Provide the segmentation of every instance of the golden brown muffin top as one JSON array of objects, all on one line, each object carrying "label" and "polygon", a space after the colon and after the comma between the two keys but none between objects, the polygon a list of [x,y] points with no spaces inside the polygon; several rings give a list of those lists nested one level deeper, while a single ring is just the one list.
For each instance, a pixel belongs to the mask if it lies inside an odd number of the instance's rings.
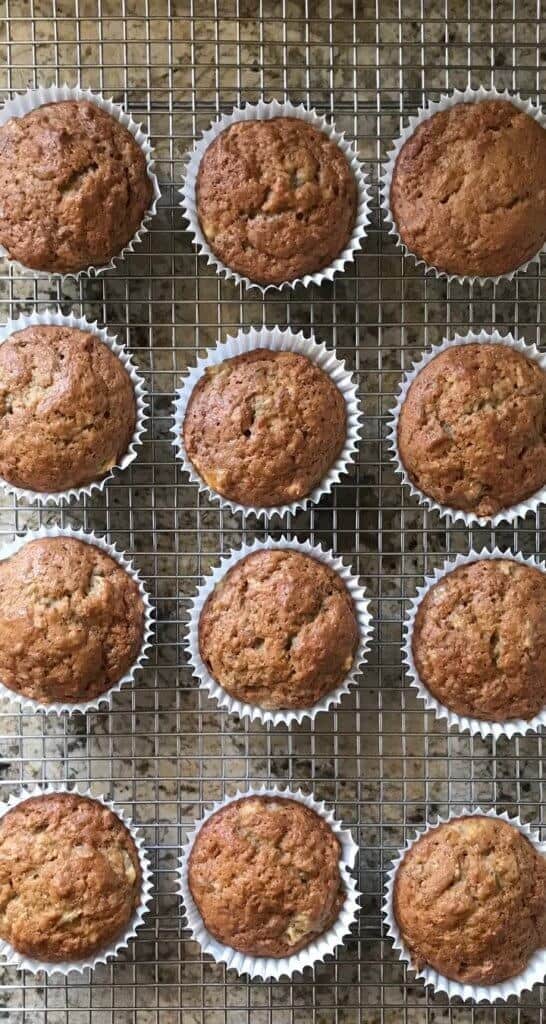
[{"label": "golden brown muffin top", "polygon": [[120,359],[94,334],[68,327],[37,325],[16,332],[0,346],[0,475],[11,484],[39,492],[59,492],[100,480],[119,462],[129,447],[136,423],[136,400],[132,382]]},{"label": "golden brown muffin top", "polygon": [[358,644],[358,626],[352,599],[339,575],[328,566],[312,557],[288,549],[259,551],[249,555],[236,564],[214,588],[202,610],[199,623],[199,641],[201,655],[214,679],[236,699],[268,709],[292,709],[312,707],[325,695],[339,686],[351,669]]},{"label": "golden brown muffin top", "polygon": [[95,545],[62,535],[28,542],[13,555],[0,561],[0,681],[12,690],[42,703],[88,701],[106,692],[120,680],[136,661],[142,644],[145,617],[144,606],[137,583],[120,564]]},{"label": "golden brown muffin top", "polygon": [[507,559],[478,561],[455,569],[432,586],[421,601],[415,620],[412,648],[415,665],[422,682],[439,701],[458,714],[496,721],[520,718],[530,720],[546,706],[546,574],[539,570]]},{"label": "golden brown muffin top", "polygon": [[426,833],[408,850],[396,873],[394,892],[394,913],[405,945],[417,970],[429,965],[445,977],[466,983],[495,984],[519,974],[525,969],[536,950],[546,946],[546,860],[519,829],[501,820],[477,815],[453,819]]},{"label": "golden brown muffin top", "polygon": [[411,480],[424,494],[449,507],[475,513],[479,516],[491,516],[530,497],[546,483],[546,374],[537,363],[507,345],[477,343],[450,347],[438,355],[420,370],[411,384],[401,409],[398,424],[398,446],[401,460]]},{"label": "golden brown muffin top", "polygon": [[190,854],[188,870],[190,891],[207,929],[217,940],[234,949],[251,955],[279,958],[292,955],[310,944],[331,927],[339,915],[345,896],[339,868],[341,845],[328,823],[313,810],[291,799],[253,796],[234,801],[213,814],[199,831]]},{"label": "golden brown muffin top", "polygon": [[75,961],[96,954],[122,937],[140,903],[142,883],[138,852],[130,833],[117,815],[97,801],[76,794],[61,793],[28,798],[0,818],[0,937],[21,954],[46,962]]},{"label": "golden brown muffin top", "polygon": [[106,264],[123,249],[136,233],[152,200],[153,188],[143,152],[131,133],[117,120],[92,102],[72,100],[46,104],[19,118],[12,118],[0,127],[0,241],[12,259],[37,270],[66,273]]},{"label": "golden brown muffin top", "polygon": [[320,130],[297,118],[280,117],[271,120],[238,122],[223,131],[208,147],[200,163],[197,182],[197,210],[202,231],[211,249],[224,264],[253,281],[263,284],[280,284],[323,269],[330,265],[345,248],[352,234],[357,209],[357,187],[352,171],[342,150]]},{"label": "golden brown muffin top", "polygon": [[546,131],[535,119],[503,99],[472,104],[461,103],[448,110],[435,114],[420,124],[401,149],[396,161],[390,191],[390,205],[397,230],[402,240],[413,253],[427,263],[449,273],[465,276],[495,277],[514,270],[534,256],[546,242]]},{"label": "golden brown muffin top", "polygon": [[244,506],[276,506],[306,497],[320,483],[343,449],[346,437],[346,410],[343,396],[329,376],[308,358],[296,353],[258,349],[207,368],[195,387],[188,404],[183,427],[184,444],[189,458],[204,481],[217,493]]}]

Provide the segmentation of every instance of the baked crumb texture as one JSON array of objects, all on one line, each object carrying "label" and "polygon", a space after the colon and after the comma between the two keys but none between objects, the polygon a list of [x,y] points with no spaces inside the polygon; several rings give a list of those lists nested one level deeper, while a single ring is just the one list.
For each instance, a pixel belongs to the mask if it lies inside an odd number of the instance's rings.
[{"label": "baked crumb texture", "polygon": [[119,563],[95,545],[69,537],[49,537],[28,542],[14,554],[0,562],[0,679],[9,689],[42,703],[76,703],[91,700],[106,692],[128,672],[138,658],[144,633],[145,611],[138,584]]},{"label": "baked crumb texture", "polygon": [[97,801],[74,794],[62,793],[28,798],[0,818],[0,937],[23,955],[47,962],[80,960],[97,953],[121,938],[129,925],[140,902],[142,883],[138,852],[132,837],[117,815]]},{"label": "baked crumb texture", "polygon": [[453,819],[428,832],[408,850],[396,873],[394,889],[394,912],[403,943],[409,951],[414,968],[419,970],[428,965],[445,977],[466,983],[495,984],[519,974],[526,968],[535,951],[546,946],[546,861],[519,829],[502,820],[477,815]]},{"label": "baked crumb texture", "polygon": [[433,115],[421,123],[402,147],[396,160],[390,188],[390,206],[397,232],[410,251],[429,265],[448,273],[463,276],[495,277],[515,270],[538,253],[546,240],[546,131],[536,120],[507,101],[491,100],[473,104],[463,103]]},{"label": "baked crumb texture", "polygon": [[200,653],[212,676],[227,692],[240,701],[267,709],[287,709],[310,708],[325,695],[339,686],[351,670],[358,645],[358,627],[353,602],[342,579],[328,566],[309,556],[288,549],[259,551],[249,555],[236,564],[214,588],[202,610],[199,625]]},{"label": "baked crumb texture", "polygon": [[418,608],[413,631],[412,649],[415,666],[422,682],[439,701],[458,714],[493,721],[516,719],[530,720],[546,706],[546,575],[541,570],[509,560],[480,560],[461,566],[444,576],[428,590]]},{"label": "baked crumb texture", "polygon": [[357,211],[357,188],[353,173],[342,150],[320,130],[302,120],[282,117],[269,120],[242,121],[234,124],[218,135],[205,152],[199,166],[197,181],[197,210],[202,231],[211,250],[229,268],[257,283],[278,285],[326,268],[339,256],[351,238]]},{"label": "baked crumb texture", "polygon": [[187,455],[201,477],[213,491],[246,507],[271,507],[290,503],[307,496],[323,479],[342,451],[346,440],[346,410],[343,396],[329,376],[308,358],[297,353],[258,349],[207,368],[195,387],[188,404],[183,426],[183,439]]},{"label": "baked crumb texture", "polygon": [[400,411],[398,426],[398,447],[401,460],[413,484],[429,497],[446,506],[485,517],[492,516],[532,496],[546,483],[546,374],[536,362],[507,345],[480,343],[449,347],[422,368],[411,384]]},{"label": "baked crumb texture", "polygon": [[119,121],[91,102],[81,100],[46,104],[19,118],[12,118],[0,127],[0,241],[11,258],[30,268],[52,272],[67,273],[105,265],[129,243],[139,228],[153,197],[153,185],[148,175],[145,155],[133,136]]},{"label": "baked crumb texture", "polygon": [[280,958],[290,956],[307,946],[330,928],[337,918],[346,898],[339,869],[341,851],[339,841],[326,821],[313,810],[293,800],[260,796],[251,796],[232,802],[212,815],[197,834],[189,859],[189,888],[207,930],[224,945],[249,955]]},{"label": "baked crumb texture", "polygon": [[56,493],[86,485],[107,475],[120,461],[129,447],[136,426],[136,397],[130,376],[120,360],[100,339],[91,333],[63,326],[35,325],[15,333],[0,346],[0,476],[14,486],[38,492]]}]

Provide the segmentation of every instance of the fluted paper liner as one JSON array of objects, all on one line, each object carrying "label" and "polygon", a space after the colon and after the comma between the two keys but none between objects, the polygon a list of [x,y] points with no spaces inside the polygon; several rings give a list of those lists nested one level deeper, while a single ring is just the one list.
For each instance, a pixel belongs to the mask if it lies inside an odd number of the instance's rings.
[{"label": "fluted paper liner", "polygon": [[[71,100],[80,101],[84,100],[93,103],[119,121],[132,135],[144,154],[147,166],[147,172],[153,187],[152,201],[135,235],[107,264],[96,267],[92,266],[76,271],[64,273],[56,271],[43,271],[27,267],[12,258],[4,247],[0,245],[0,256],[6,257],[12,265],[29,274],[36,275],[48,274],[51,278],[64,280],[71,279],[77,280],[83,276],[96,276],[114,267],[134,250],[148,232],[148,224],[156,213],[157,204],[160,197],[160,189],[154,169],[153,149],[149,138],[142,128],[122,106],[104,97],[101,93],[65,84],[61,87],[53,86],[30,89],[23,93],[17,94],[0,109],[0,125],[4,124],[11,118],[23,117],[31,111],[46,104]],[[100,216],[99,209],[96,216]]]},{"label": "fluted paper liner", "polygon": [[141,899],[126,930],[119,937],[90,958],[72,961],[42,961],[28,957],[14,949],[8,942],[0,940],[0,953],[5,959],[5,965],[13,966],[22,971],[28,971],[32,973],[43,972],[48,976],[56,973],[66,976],[74,972],[81,974],[87,969],[94,969],[97,965],[106,963],[119,955],[129,944],[142,924],[145,916],[149,909],[152,893],[152,873],[149,858],[140,832],[129,818],[113,803],[102,796],[98,797],[93,794],[90,789],[81,790],[78,786],[71,787],[61,784],[49,784],[45,786],[36,786],[29,790],[25,790],[16,797],[11,795],[0,806],[0,818],[15,807],[30,798],[53,794],[66,793],[87,797],[111,810],[124,823],[132,838],[137,850],[141,872]]},{"label": "fluted paper liner", "polygon": [[[245,516],[253,514],[267,518],[293,513],[319,501],[326,494],[330,493],[353,462],[360,441],[361,423],[361,413],[356,384],[346,367],[345,362],[338,359],[335,351],[329,350],[324,343],[318,343],[313,336],[306,337],[303,332],[294,332],[289,329],[282,330],[278,327],[268,328],[264,326],[239,332],[235,337],[230,336],[197,360],[197,365],[189,369],[175,398],[173,434],[173,444],[176,456],[192,482],[199,485],[200,490],[232,512],[238,512]],[[195,386],[208,367],[257,349],[268,349],[274,351],[290,351],[305,356],[328,374],[344,398],[346,406],[346,438],[342,451],[321,482],[307,496],[282,506],[265,507],[244,506],[227,498],[212,490],[199,475],[185,451],[183,436],[183,425],[187,407]]]},{"label": "fluted paper liner", "polygon": [[57,537],[68,537],[97,547],[118,563],[137,584],[144,606],[144,624],[142,641],[139,654],[133,665],[110,689],[91,700],[76,703],[64,702],[43,703],[12,690],[0,680],[0,698],[4,698],[19,705],[20,711],[70,714],[100,709],[100,705],[111,706],[112,695],[120,690],[124,685],[133,681],[137,672],[148,659],[152,639],[154,615],[149,596],[139,573],[125,555],[119,552],[116,547],[94,533],[70,527],[56,527],[42,527],[34,531],[27,531],[24,535],[0,547],[0,561],[10,557],[27,544],[38,539]]},{"label": "fluted paper liner", "polygon": [[400,412],[410,387],[421,370],[437,356],[449,348],[475,343],[497,344],[511,347],[528,358],[538,363],[542,370],[546,372],[546,354],[540,352],[536,345],[527,343],[511,334],[502,335],[497,331],[488,332],[484,330],[476,334],[472,332],[464,336],[456,335],[427,350],[406,374],[403,381],[399,384],[400,392],[389,423],[387,437],[396,471],[402,478],[402,482],[409,487],[411,495],[418,498],[420,504],[438,512],[440,516],[449,518],[454,521],[461,519],[468,528],[474,525],[495,527],[504,522],[512,523],[519,518],[523,518],[529,512],[536,513],[540,505],[546,503],[546,486],[541,487],[535,494],[491,516],[479,516],[474,513],[452,508],[436,501],[414,485],[404,467],[398,447],[398,423]]},{"label": "fluted paper liner", "polygon": [[476,89],[455,90],[451,93],[442,95],[438,101],[428,100],[425,106],[418,109],[418,114],[409,118],[409,123],[400,136],[394,143],[382,168],[381,181],[381,206],[389,231],[404,254],[412,258],[417,266],[423,266],[426,273],[433,273],[438,278],[442,278],[452,281],[477,283],[483,286],[488,282],[498,283],[503,280],[512,280],[516,274],[525,271],[532,263],[539,262],[541,253],[546,251],[544,244],[535,255],[521,265],[502,275],[485,277],[453,274],[428,263],[413,252],[403,241],[400,235],[391,209],[390,200],[391,185],[397,159],[400,152],[406,142],[415,132],[419,125],[437,113],[454,107],[462,103],[477,103],[490,100],[500,100],[511,103],[518,109],[532,117],[546,129],[546,118],[541,107],[533,103],[530,99],[524,100],[519,93],[512,93],[507,90],[500,91],[493,87],[487,89],[482,86]]},{"label": "fluted paper liner", "polygon": [[[198,942],[203,952],[210,954],[217,963],[222,963],[239,974],[266,980],[290,977],[294,974],[323,961],[326,956],[333,955],[337,947],[342,945],[357,917],[359,895],[355,881],[351,873],[355,866],[358,848],[349,829],[344,828],[324,802],[320,802],[298,790],[264,786],[258,789],[252,788],[215,803],[190,832],[184,845],[179,867],[179,889],[185,908],[188,927],[194,940]],[[252,796],[269,797],[294,800],[312,809],[328,823],[340,843],[340,875],[345,888],[346,897],[337,919],[328,931],[294,955],[282,958],[266,957],[255,957],[239,952],[215,939],[207,930],[190,892],[188,880],[188,862],[192,847],[201,828],[210,817],[220,809],[237,800]]]},{"label": "fluted paper liner", "polygon": [[415,621],[419,606],[430,589],[436,585],[438,581],[462,566],[485,560],[499,561],[512,561],[546,573],[546,563],[511,551],[502,552],[497,546],[491,552],[484,548],[480,553],[472,550],[466,555],[459,554],[454,560],[446,560],[441,569],[434,569],[432,576],[425,577],[424,585],[417,588],[417,596],[413,598],[404,621],[403,659],[411,685],[425,704],[427,710],[433,712],[437,719],[446,721],[449,728],[457,728],[460,732],[469,731],[471,735],[479,735],[484,739],[491,736],[497,740],[503,736],[508,738],[531,731],[537,731],[546,724],[546,707],[531,719],[510,719],[501,722],[476,718],[469,715],[460,715],[450,709],[432,694],[420,677],[414,662],[412,646]]},{"label": "fluted paper liner", "polygon": [[126,451],[118,463],[101,478],[86,485],[72,488],[58,492],[40,492],[18,487],[0,477],[0,484],[5,491],[27,502],[52,502],[58,505],[104,490],[106,484],[127,467],[137,458],[138,449],[141,445],[148,413],[148,402],[144,382],[126,349],[104,328],[100,328],[97,321],[91,322],[85,317],[77,317],[73,314],[65,315],[58,309],[49,309],[31,314],[19,314],[18,318],[8,320],[5,325],[0,325],[0,344],[16,333],[32,326],[43,325],[66,327],[93,334],[116,355],[130,377],[134,389],[136,409],[136,421],[133,436]]},{"label": "fluted paper liner", "polygon": [[[297,106],[288,101],[282,103],[275,100],[269,102],[261,101],[238,108],[234,108],[231,114],[224,114],[205,131],[189,156],[181,189],[183,217],[187,220],[193,243],[209,265],[213,265],[218,273],[246,287],[259,289],[263,295],[269,290],[293,289],[299,284],[307,286],[333,280],[335,274],[343,271],[347,263],[354,262],[356,253],[361,247],[370,218],[370,198],[365,173],[352,144],[323,116],[301,104]],[[238,273],[220,260],[211,249],[202,231],[198,216],[196,189],[199,166],[205,152],[214,140],[234,123],[252,120],[269,120],[281,117],[295,118],[306,122],[319,130],[338,146],[344,154],[356,181],[358,197],[355,221],[351,236],[343,250],[330,265],[315,272],[280,284],[261,285]]]},{"label": "fluted paper liner", "polygon": [[[257,541],[243,545],[224,558],[200,586],[191,606],[188,636],[184,642],[189,654],[189,662],[193,672],[199,683],[219,705],[230,713],[272,725],[300,723],[306,718],[313,720],[319,712],[326,711],[340,703],[343,696],[355,685],[365,663],[372,633],[372,620],[369,610],[369,603],[357,577],[345,563],[331,551],[310,543],[281,537],[278,542],[270,538],[263,542]],[[315,704],[307,708],[272,710],[241,701],[231,695],[213,678],[201,657],[199,643],[199,622],[204,605],[216,586],[235,565],[253,553],[264,550],[291,550],[310,557],[332,569],[342,580],[352,601],[358,625],[359,641],[352,666],[342,683],[326,694]]]},{"label": "fluted paper liner", "polygon": [[465,983],[449,979],[435,969],[428,965],[418,972],[411,965],[411,956],[402,939],[394,913],[394,889],[396,873],[408,850],[426,833],[436,828],[447,821],[466,816],[485,816],[505,821],[519,829],[542,855],[546,857],[546,843],[540,841],[539,835],[518,817],[512,818],[505,812],[500,814],[492,809],[485,811],[478,807],[474,810],[465,809],[446,818],[438,817],[436,821],[428,824],[411,839],[407,843],[394,860],[392,866],[387,875],[384,891],[383,913],[388,936],[392,941],[400,960],[408,963],[415,976],[437,992],[445,993],[451,999],[457,997],[464,1001],[492,1003],[496,1000],[506,1000],[511,996],[520,996],[523,991],[531,989],[535,984],[543,982],[546,975],[546,948],[535,952],[525,970],[516,976],[498,984],[484,985]]}]

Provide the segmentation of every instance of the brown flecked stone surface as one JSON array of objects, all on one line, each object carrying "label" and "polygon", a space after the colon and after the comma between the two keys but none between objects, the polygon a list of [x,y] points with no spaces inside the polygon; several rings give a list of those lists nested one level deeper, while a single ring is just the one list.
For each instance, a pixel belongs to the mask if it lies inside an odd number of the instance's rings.
[{"label": "brown flecked stone surface", "polygon": [[187,455],[204,481],[216,492],[245,506],[274,506],[304,498],[320,483],[342,450],[346,437],[346,410],[344,398],[329,376],[305,356],[295,353],[258,349],[207,368],[197,384],[189,401],[183,427],[183,436]]},{"label": "brown flecked stone surface", "polygon": [[409,249],[428,264],[453,274],[487,277],[505,274],[526,262],[540,250],[546,239],[546,130],[534,119],[503,99],[472,104],[461,104],[432,116],[421,124],[403,146],[396,161],[391,186],[391,209],[398,232]]},{"label": "brown flecked stone surface", "polygon": [[222,943],[239,951],[255,956],[286,957],[303,949],[325,932],[335,921],[344,902],[345,894],[339,871],[340,845],[329,825],[311,809],[293,800],[254,796],[237,800],[213,814],[198,833],[189,860],[189,883],[192,896],[209,932]]},{"label": "brown flecked stone surface", "polygon": [[491,516],[530,497],[546,483],[546,374],[536,362],[507,346],[482,343],[450,347],[429,362],[412,382],[400,412],[398,428],[398,444],[401,460],[415,486],[439,503],[482,516]]},{"label": "brown flecked stone surface", "polygon": [[57,492],[87,484],[104,476],[118,463],[129,447],[136,423],[136,400],[132,382],[124,366],[115,354],[93,334],[73,328],[41,325],[29,327],[14,334],[0,346],[0,476],[15,486],[39,492]]},{"label": "brown flecked stone surface", "polygon": [[458,714],[499,721],[517,718],[531,719],[546,706],[546,574],[537,569],[508,560],[483,560],[455,569],[432,586],[423,599],[416,615],[412,646],[414,661],[421,680],[436,698]]},{"label": "brown flecked stone surface", "polygon": [[72,961],[90,956],[122,937],[140,901],[142,880],[137,849],[132,837],[118,816],[98,802],[75,794],[61,793],[30,798],[9,811],[0,821],[0,936],[21,954],[47,962]]},{"label": "brown flecked stone surface", "polygon": [[394,912],[404,943],[411,953],[413,966],[419,969],[428,964],[447,978],[469,983],[494,984],[522,973],[536,950],[546,945],[546,861],[518,829],[506,822],[479,815],[455,819],[429,831],[409,849],[397,871],[394,892]]},{"label": "brown flecked stone surface", "polygon": [[329,567],[313,558],[294,551],[271,550],[252,553],[234,566],[213,590],[202,611],[199,624],[199,639],[201,655],[215,680],[236,699],[268,709],[290,709],[311,707],[341,683],[351,669],[358,644],[358,628],[353,603],[342,579]]},{"label": "brown flecked stone surface", "polygon": [[129,131],[113,117],[93,103],[86,101],[66,101],[43,105],[20,118],[12,118],[0,127],[0,242],[12,258],[33,269],[64,273],[106,264],[123,249],[136,233],[151,202],[153,189],[142,150]]},{"label": "brown flecked stone surface", "polygon": [[351,236],[356,216],[357,188],[352,171],[342,150],[319,129],[298,119],[281,117],[270,120],[239,122],[226,129],[209,146],[200,163],[197,181],[197,209],[202,230],[211,249],[224,264],[253,281],[263,284],[279,284],[327,268],[344,249]]},{"label": "brown flecked stone surface", "polygon": [[59,701],[71,703],[93,699],[111,688],[132,666],[139,654],[144,630],[144,608],[138,585],[116,561],[96,546],[73,538],[55,537],[30,541],[12,556],[0,562],[0,680],[10,689],[45,704]]}]

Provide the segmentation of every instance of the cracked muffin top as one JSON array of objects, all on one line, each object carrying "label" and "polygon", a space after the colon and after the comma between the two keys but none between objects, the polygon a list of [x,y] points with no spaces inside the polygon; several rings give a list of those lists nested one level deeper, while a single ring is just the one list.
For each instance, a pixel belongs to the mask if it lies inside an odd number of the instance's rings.
[{"label": "cracked muffin top", "polygon": [[343,396],[329,376],[308,358],[296,353],[258,349],[207,368],[193,390],[184,419],[183,436],[186,453],[205,483],[219,494],[244,506],[276,506],[306,497],[320,483],[343,449],[346,437],[346,410]]},{"label": "cracked muffin top", "polygon": [[95,335],[74,328],[39,325],[15,333],[0,346],[0,476],[13,485],[39,492],[58,492],[88,484],[105,476],[121,459],[129,447],[136,424],[136,400],[132,382],[120,359]]},{"label": "cracked muffin top", "polygon": [[189,858],[188,877],[190,891],[207,930],[219,941],[231,948],[250,955],[280,958],[290,956],[309,945],[334,924],[344,903],[345,893],[339,870],[341,850],[339,842],[328,823],[312,809],[289,798],[251,796],[234,801],[213,814],[198,832]]},{"label": "cracked muffin top", "polygon": [[0,820],[0,937],[21,954],[46,962],[75,961],[95,954],[122,937],[140,902],[142,882],[137,848],[127,828],[117,815],[97,801],[77,794],[57,793],[28,798],[6,813]]},{"label": "cracked muffin top", "polygon": [[422,682],[439,701],[460,715],[470,715],[484,720],[503,721],[519,718],[530,720],[546,706],[546,575],[541,570],[509,560],[481,560],[458,568],[442,578],[428,590],[419,606],[415,621],[412,644],[414,662]]},{"label": "cracked muffin top", "polygon": [[502,820],[477,815],[454,819],[428,831],[408,850],[396,873],[394,892],[394,912],[404,944],[409,950],[414,968],[420,971],[427,964],[445,977],[466,983],[495,984],[522,973],[536,951],[546,946],[546,860],[518,828]]},{"label": "cracked muffin top", "polygon": [[435,357],[420,370],[411,384],[400,411],[398,426],[398,447],[401,460],[413,484],[426,495],[447,506],[484,517],[491,516],[532,496],[546,483],[546,374],[537,363],[508,345],[478,343],[450,347]]},{"label": "cracked muffin top", "polygon": [[202,231],[212,251],[226,266],[257,283],[278,285],[328,267],[345,248],[352,235],[357,210],[357,188],[353,173],[342,150],[320,130],[299,119],[281,116],[272,120],[239,122],[226,129],[208,147],[200,163],[197,181],[197,210]]},{"label": "cracked muffin top", "polygon": [[63,101],[44,105],[19,118],[12,118],[0,127],[0,242],[11,257],[27,267],[42,271],[68,273],[106,264],[124,248],[136,233],[152,200],[153,189],[144,154],[132,135],[120,122],[90,101]]},{"label": "cracked muffin top", "polygon": [[202,610],[199,623],[200,653],[212,676],[226,691],[239,700],[267,709],[286,709],[309,708],[342,683],[352,667],[359,637],[354,605],[342,579],[328,566],[309,556],[288,550],[260,550],[249,555],[236,564],[214,588]]},{"label": "cracked muffin top", "polygon": [[402,147],[396,161],[390,191],[390,205],[397,231],[408,248],[429,265],[452,274],[485,277],[502,275],[514,270],[537,254],[546,240],[546,131],[535,119],[504,99],[467,104],[461,103],[422,122]]},{"label": "cracked muffin top", "polygon": [[145,609],[137,583],[120,564],[95,545],[68,536],[37,539],[26,543],[14,554],[0,561],[0,681],[11,690],[44,704],[56,702],[73,703],[91,700],[104,693],[117,683],[133,665],[139,654],[144,632]]}]

